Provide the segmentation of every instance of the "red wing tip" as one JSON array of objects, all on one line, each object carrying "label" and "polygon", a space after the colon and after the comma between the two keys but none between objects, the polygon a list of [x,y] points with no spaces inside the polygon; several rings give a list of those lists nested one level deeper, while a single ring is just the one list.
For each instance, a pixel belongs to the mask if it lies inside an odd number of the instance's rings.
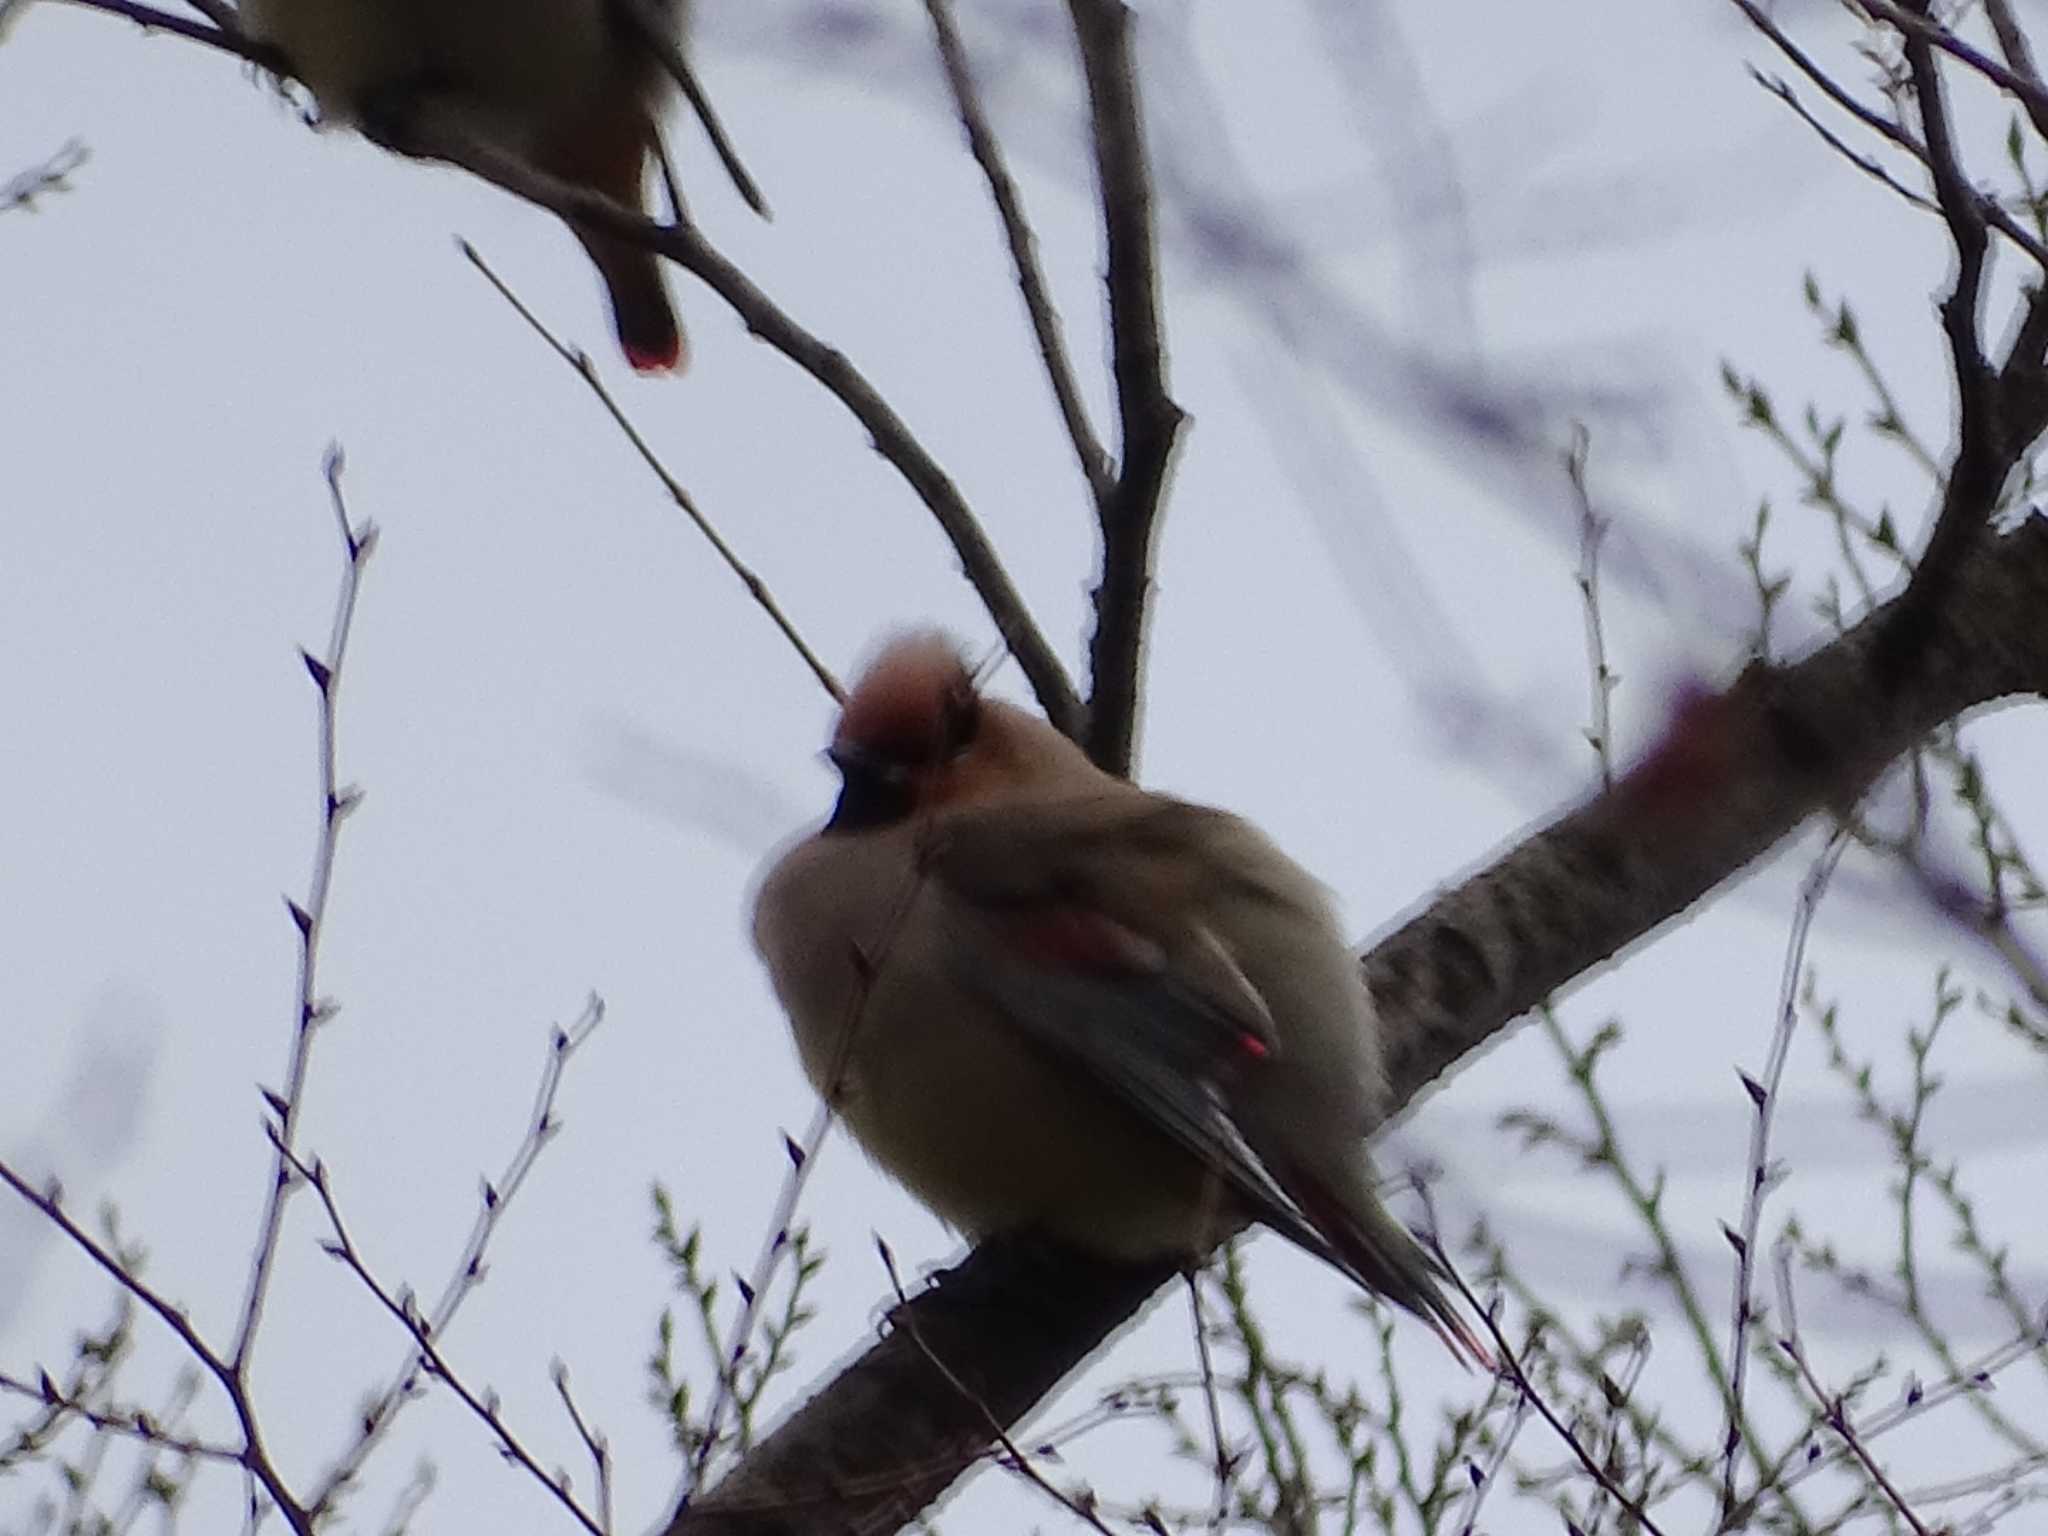
[{"label": "red wing tip", "polygon": [[1500,1367],[1499,1362],[1487,1346],[1462,1319],[1454,1317],[1445,1321],[1430,1319],[1434,1329],[1461,1365],[1469,1369],[1477,1367],[1491,1374],[1498,1374]]}]

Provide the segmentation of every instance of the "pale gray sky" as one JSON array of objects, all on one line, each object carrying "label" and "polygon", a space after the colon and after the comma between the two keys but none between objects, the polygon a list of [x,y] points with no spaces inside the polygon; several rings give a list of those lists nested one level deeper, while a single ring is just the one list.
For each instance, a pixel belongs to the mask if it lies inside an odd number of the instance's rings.
[{"label": "pale gray sky", "polygon": [[[117,1199],[158,1283],[217,1335],[230,1328],[265,1172],[256,1083],[278,1080],[293,1008],[294,936],[278,894],[303,891],[315,825],[312,695],[293,648],[324,641],[340,562],[319,461],[340,440],[353,514],[381,525],[343,690],[342,772],[368,796],[345,830],[322,980],[343,1011],[318,1045],[304,1125],[380,1271],[432,1294],[525,1122],[548,1031],[596,988],[611,1011],[562,1093],[565,1126],[493,1247],[492,1274],[447,1345],[534,1447],[588,1479],[547,1375],[559,1355],[617,1450],[623,1530],[654,1519],[674,1480],[662,1430],[640,1401],[663,1273],[647,1240],[649,1178],[666,1180],[724,1268],[749,1266],[808,1093],[743,933],[750,876],[773,841],[825,808],[828,702],[558,363],[455,252],[468,237],[553,325],[587,346],[672,468],[842,671],[889,624],[939,620],[983,645],[990,633],[928,519],[844,412],[679,275],[696,361],[683,380],[634,381],[615,360],[593,280],[561,227],[486,187],[303,128],[287,105],[223,56],[55,3],[32,7],[0,50],[0,174],[85,140],[73,191],[0,221],[0,708],[12,727],[0,768],[0,1008],[9,1041],[0,1155],[62,1177],[78,1209]],[[1763,49],[1721,4],[1378,5],[1146,5],[1163,172],[1173,388],[1192,416],[1162,549],[1143,776],[1251,815],[1334,886],[1364,936],[1588,785],[1586,674],[1561,450],[1574,415],[1592,427],[1596,490],[1616,515],[1607,620],[1625,742],[1654,734],[1673,684],[1726,674],[1749,619],[1735,548],[1765,493],[1780,500],[1775,559],[1823,561],[1830,540],[1719,395],[1719,359],[1855,418],[1863,399],[1802,308],[1801,273],[1853,297],[1918,422],[1939,442],[1948,396],[1928,295],[1946,271],[1940,230],[1843,165],[1744,76]],[[700,0],[702,73],[777,212],[765,225],[743,210],[687,124],[673,133],[697,217],[762,286],[864,368],[961,482],[1065,655],[1078,657],[1090,555],[1088,511],[1037,368],[985,194],[946,109],[919,6]],[[1644,1161],[1671,1163],[1673,1215],[1724,1331],[1728,1262],[1715,1222],[1738,1212],[1748,1113],[1732,1068],[1762,1063],[1797,876],[1796,856],[1577,996],[1564,1015],[1579,1032],[1618,1012],[1633,1031],[1612,1080]],[[1458,1222],[1483,1211],[1537,1284],[1586,1309],[1655,1303],[1616,1274],[1639,1242],[1609,1191],[1489,1129],[1506,1104],[1569,1105],[1552,1051],[1525,1031],[1419,1110],[1387,1153],[1438,1159]],[[963,6],[1098,410],[1098,252],[1072,81],[1014,30],[1049,5]],[[317,1212],[295,1206],[259,1374],[287,1468],[323,1465],[402,1340],[316,1246]],[[2048,1164],[2031,1108],[2039,1069],[1974,1013],[1958,1024],[1934,1135],[1967,1156],[2024,1281],[2048,1278],[2031,1204]],[[833,1260],[790,1395],[861,1343],[886,1290],[869,1234],[915,1265],[952,1255],[951,1236],[836,1143],[805,1207]],[[1810,957],[1888,1073],[1954,942],[1852,859]],[[1779,1215],[1797,1208],[1881,1261],[1889,1236],[1882,1143],[1855,1121],[1810,1035],[1795,1050]],[[452,1404],[415,1408],[353,1515],[368,1530],[421,1454],[443,1473],[416,1529],[567,1529]],[[0,1368],[58,1359],[103,1288],[33,1221],[0,1206]],[[2025,835],[2048,842],[2040,712],[1974,728]],[[1283,1340],[1310,1353],[1371,1346],[1328,1325],[1339,1288],[1263,1242]],[[1099,1378],[1192,1363],[1177,1301],[1096,1367]],[[945,1520],[957,1531],[1055,1522],[1029,1495],[984,1476]],[[1851,473],[1916,519],[1925,486],[1852,430]],[[1682,1329],[1670,1323],[1652,1377],[1698,1411]],[[1968,1344],[1995,1336],[1965,1269],[1944,1277]],[[1478,1394],[1410,1339],[1422,1399]],[[233,1520],[239,1486],[219,1478],[187,1529]],[[1840,40],[1827,7],[1786,7],[1792,24]],[[25,1519],[21,1478],[0,1485],[0,1529]],[[1844,1375],[1871,1339],[1833,1333]],[[1105,1494],[1147,1488],[1111,1462]]]}]

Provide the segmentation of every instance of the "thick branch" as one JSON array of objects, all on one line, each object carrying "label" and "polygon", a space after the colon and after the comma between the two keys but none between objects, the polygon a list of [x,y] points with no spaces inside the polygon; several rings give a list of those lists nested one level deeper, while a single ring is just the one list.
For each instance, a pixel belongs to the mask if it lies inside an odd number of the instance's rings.
[{"label": "thick branch", "polygon": [[[1971,547],[1926,638],[1919,664],[1895,684],[1882,683],[1874,659],[1896,603],[1875,612],[1848,635],[1792,666],[1751,669],[1724,695],[1693,701],[1653,756],[1596,799],[1533,835],[1375,945],[1363,962],[1380,1007],[1396,1101],[1400,1105],[1533,1004],[1672,920],[1772,847],[1812,813],[1851,804],[1885,766],[1940,723],[2012,695],[2048,693],[2048,520],[2035,515],[2010,534]],[[985,1245],[912,1304],[922,1340],[980,1400],[967,1401],[909,1339],[891,1334],[843,1372],[695,1506],[672,1521],[666,1535],[893,1530],[937,1497],[989,1448],[988,1414],[1013,1425],[1170,1276],[1020,1254],[1016,1244]]]}]

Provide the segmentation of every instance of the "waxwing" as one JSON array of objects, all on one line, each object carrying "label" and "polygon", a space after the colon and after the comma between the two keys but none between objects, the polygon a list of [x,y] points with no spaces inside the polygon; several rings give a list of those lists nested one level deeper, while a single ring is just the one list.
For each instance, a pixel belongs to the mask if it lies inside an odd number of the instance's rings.
[{"label": "waxwing", "polygon": [[979,695],[958,649],[942,635],[916,632],[888,643],[849,695],[828,753],[844,783],[830,820],[772,860],[757,891],[753,937],[791,1022],[803,1068],[871,1156],[944,1220],[974,1238],[1026,1229],[1110,1258],[1201,1258],[1247,1218],[1263,1222],[1366,1288],[1422,1317],[1461,1355],[1483,1360],[1487,1352],[1442,1295],[1440,1265],[1379,1203],[1363,1142],[1385,1115],[1377,1026],[1362,976],[1317,882],[1240,817],[1139,789],[1095,767],[1075,744],[1028,711]]},{"label": "waxwing", "polygon": [[[609,0],[242,0],[238,14],[251,37],[278,47],[317,102],[325,121],[373,130],[380,114],[428,105],[452,113],[465,130],[548,175],[602,194],[629,209],[642,209],[649,168],[657,153],[659,118],[673,92],[666,69],[616,15]],[[657,371],[681,367],[686,347],[655,255],[609,236],[577,229],[576,234],[604,279],[621,347],[636,370]],[[688,0],[655,0],[659,12],[681,35],[687,24]]]}]

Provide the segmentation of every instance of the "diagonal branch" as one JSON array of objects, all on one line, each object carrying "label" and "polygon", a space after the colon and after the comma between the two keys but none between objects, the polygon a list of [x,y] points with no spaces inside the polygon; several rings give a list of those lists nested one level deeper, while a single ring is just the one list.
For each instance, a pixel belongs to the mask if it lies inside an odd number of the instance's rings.
[{"label": "diagonal branch", "polygon": [[2031,114],[2037,111],[2048,112],[2048,91],[2029,70],[2006,68],[1932,18],[1927,0],[1910,0],[1905,5],[1892,0],[1856,0],[1857,6],[1867,14],[1898,29],[1910,49],[1908,62],[1918,76],[1918,68],[1909,57],[1912,47],[1939,48],[2019,100]]},{"label": "diagonal branch", "polygon": [[2008,0],[1984,0],[1984,10],[2012,74],[2025,83],[2027,89],[2017,93],[2037,134],[2048,140],[2048,83],[2044,83],[2036,67],[2028,41],[2013,14]]},{"label": "diagonal branch", "polygon": [[1099,510],[1106,507],[1116,487],[1111,463],[1089,419],[1038,257],[1035,237],[995,135],[988,122],[955,21],[951,0],[925,0],[946,77],[973,157],[981,169],[998,212],[1033,332],[1066,429]]},{"label": "diagonal branch", "polygon": [[892,407],[845,354],[803,327],[707,240],[695,223],[679,211],[674,224],[657,224],[597,194],[552,177],[478,139],[442,114],[422,110],[403,123],[388,125],[392,147],[405,154],[454,164],[578,225],[621,237],[667,258],[700,279],[726,302],[751,332],[810,375],[861,421],[878,453],[903,477],[934,517],[961,562],[962,570],[1018,663],[1047,717],[1069,735],[1078,735],[1083,707],[1066,672],[959,488]]},{"label": "diagonal branch", "polygon": [[804,637],[761,576],[745,562],[663,461],[605,384],[588,354],[558,338],[466,240],[459,242],[460,251],[535,334],[584,381],[645,465],[653,472],[672,501],[712,547],[717,556],[738,579],[828,695],[843,708],[845,689]]},{"label": "diagonal branch", "polygon": [[[2034,515],[2009,534],[1968,548],[1947,601],[1932,616],[1919,664],[1900,679],[1883,678],[1874,658],[1897,598],[1841,638],[1793,665],[1750,668],[1726,693],[1691,701],[1661,746],[1610,790],[1533,834],[1377,943],[1363,961],[1379,1009],[1395,1103],[1407,1105],[1462,1056],[1493,1039],[1516,1016],[1667,923],[1777,844],[1811,814],[1850,805],[1888,764],[1938,724],[2014,695],[2048,695],[2048,519]],[[1013,1425],[1176,1273],[1168,1264],[1134,1270],[1050,1256],[1024,1242],[987,1243],[913,1302],[917,1341],[897,1328],[829,1384],[666,1531],[667,1536],[894,1530],[943,1493],[993,1444],[982,1409]],[[974,1394],[969,1404],[931,1365],[926,1349]]]},{"label": "diagonal branch", "polygon": [[[235,31],[182,17],[134,0],[68,0],[72,4],[131,20],[145,30],[166,32],[223,51],[276,73],[285,72],[285,62],[275,49]],[[215,11],[211,5],[194,6],[210,17]]]},{"label": "diagonal branch", "polygon": [[1121,431],[1121,461],[1113,494],[1101,505],[1102,567],[1094,597],[1095,625],[1090,654],[1092,685],[1085,744],[1095,762],[1113,772],[1128,773],[1133,757],[1153,544],[1173,449],[1185,415],[1167,393],[1154,207],[1131,44],[1132,13],[1124,0],[1068,0],[1088,91],[1092,136],[1104,219],[1107,291],[1117,405]]},{"label": "diagonal branch", "polygon": [[[675,224],[663,226],[594,193],[547,175],[469,134],[445,115],[422,110],[407,121],[386,124],[379,142],[399,153],[456,165],[576,225],[618,235],[675,262],[710,286],[737,313],[748,329],[808,373],[862,422],[876,450],[909,483],[952,545],[966,576],[1023,672],[1047,718],[1071,737],[1081,737],[1084,713],[1079,695],[960,490],[908,426],[846,355],[803,327],[709,243],[680,209]],[[76,4],[133,20],[148,28],[169,31],[249,60],[277,73],[290,73],[289,63],[266,45],[129,0],[70,0]]]}]

